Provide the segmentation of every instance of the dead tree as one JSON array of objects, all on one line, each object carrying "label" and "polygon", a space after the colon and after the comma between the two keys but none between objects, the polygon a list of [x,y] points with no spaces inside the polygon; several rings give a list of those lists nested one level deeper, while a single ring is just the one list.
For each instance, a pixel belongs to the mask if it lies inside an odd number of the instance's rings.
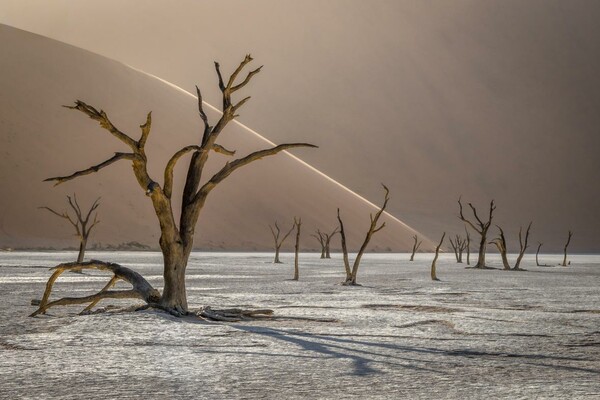
[{"label": "dead tree", "polygon": [[419,248],[422,243],[422,241],[418,241],[418,236],[416,235],[413,236],[414,241],[413,248],[412,246],[412,251],[410,259],[410,261],[414,261],[414,257]]},{"label": "dead tree", "polygon": [[281,263],[279,256],[281,246],[295,228],[294,224],[287,233],[280,239],[281,231],[279,227],[277,222],[274,223],[275,229],[270,225],[269,226],[274,239],[275,245],[275,255],[273,263]]},{"label": "dead tree", "polygon": [[457,263],[462,263],[462,259],[463,253],[467,246],[467,241],[459,235],[457,235],[456,234],[454,242],[451,237],[449,240],[452,248],[454,252]]},{"label": "dead tree", "polygon": [[470,265],[470,244],[471,238],[466,226],[465,227],[466,239],[466,243],[467,261],[467,265]]},{"label": "dead tree", "polygon": [[316,234],[310,235],[316,238],[319,242],[321,246],[321,259],[327,258],[331,258],[330,251],[330,242],[335,234],[339,233],[337,226],[333,231],[329,234],[322,232],[318,228]]},{"label": "dead tree", "polygon": [[330,234],[324,233],[325,239],[325,258],[331,259],[330,250],[330,242],[333,236],[339,233],[338,228],[337,226]]},{"label": "dead tree", "polygon": [[294,225],[296,228],[295,254],[294,263],[294,273],[293,280],[299,280],[299,247],[301,228],[301,222],[302,224],[301,218],[298,218],[294,217]]},{"label": "dead tree", "polygon": [[522,232],[522,227],[520,227],[518,236],[519,238],[520,250],[514,267],[512,268],[515,270],[521,270],[520,265],[521,262],[526,250],[528,247],[528,240],[532,223],[533,222],[530,222],[527,228],[525,236],[523,241]]},{"label": "dead tree", "polygon": [[319,242],[321,246],[321,253],[320,258],[323,259],[326,257],[325,237],[323,233],[319,230],[317,230],[317,234],[312,234],[311,236],[316,238]]},{"label": "dead tree", "polygon": [[493,217],[493,212],[496,207],[493,199],[490,203],[489,214],[488,221],[482,221],[478,215],[475,207],[470,202],[468,204],[472,211],[476,221],[473,222],[465,218],[463,214],[463,207],[461,202],[461,198],[458,199],[459,207],[459,218],[468,225],[476,232],[480,235],[480,244],[477,263],[474,268],[486,268],[485,262],[487,233],[491,224]]},{"label": "dead tree", "polygon": [[337,210],[337,216],[339,223],[342,250],[343,254],[343,259],[346,275],[346,280],[341,284],[348,286],[357,286],[357,274],[361,259],[366,248],[373,235],[385,227],[385,221],[379,226],[377,226],[379,218],[387,206],[389,199],[389,190],[386,186],[382,184],[385,192],[384,200],[383,204],[379,210],[374,216],[370,213],[370,227],[353,263],[352,268],[350,266],[343,222],[341,218],[339,207]]},{"label": "dead tree", "polygon": [[572,231],[569,230],[568,233],[568,239],[564,247],[564,256],[562,264],[562,266],[567,266],[567,249],[570,243],[572,235],[573,235]]},{"label": "dead tree", "polygon": [[538,242],[538,246],[536,252],[536,266],[547,266],[546,264],[542,265],[539,262],[539,258],[538,258],[540,250],[543,244],[542,242]]},{"label": "dead tree", "polygon": [[[246,86],[261,69],[260,67],[249,72],[241,82],[237,83],[239,75],[253,59],[248,54],[227,80],[223,79],[219,63],[215,63],[218,85],[222,95],[222,115],[214,126],[210,124],[204,109],[200,90],[196,87],[198,99],[198,111],[203,123],[202,135],[197,144],[191,144],[174,153],[165,166],[162,186],[150,176],[147,166],[148,160],[145,149],[151,131],[152,115],[148,113],[144,124],[140,126],[141,134],[137,140],[116,127],[103,110],[99,110],[79,100],[67,108],[79,111],[96,121],[110,134],[125,145],[126,151],[116,153],[111,157],[100,163],[68,175],[49,178],[45,180],[60,184],[82,176],[94,173],[119,161],[125,160],[131,162],[136,181],[151,201],[160,226],[161,234],[159,242],[162,251],[164,262],[163,274],[164,280],[164,288],[157,305],[177,315],[187,315],[188,306],[185,282],[186,269],[192,248],[197,221],[209,194],[219,184],[237,170],[253,162],[291,148],[302,147],[317,147],[306,143],[289,143],[254,152],[246,156],[228,162],[213,175],[203,180],[203,173],[211,152],[217,152],[227,156],[232,156],[236,153],[216,143],[220,134],[231,121],[237,117],[240,109],[251,97],[246,97],[236,103],[231,99],[233,94]],[[173,211],[172,196],[175,166],[182,157],[191,153],[191,157],[187,171],[182,197],[181,212],[178,225]],[[111,292],[110,296],[104,293],[103,298],[122,296]]]},{"label": "dead tree", "polygon": [[89,236],[93,228],[100,222],[97,218],[98,215],[96,211],[93,219],[90,224],[90,219],[93,212],[98,208],[100,198],[96,199],[90,208],[87,212],[83,212],[78,202],[75,193],[73,197],[67,196],[69,206],[73,209],[75,216],[71,217],[67,211],[60,213],[46,206],[40,207],[38,208],[47,210],[57,216],[67,220],[76,230],[76,235],[79,239],[79,251],[77,261],[79,263],[83,262]]},{"label": "dead tree", "polygon": [[500,236],[494,239],[488,243],[496,245],[501,256],[504,270],[512,270],[508,262],[507,255],[507,249],[505,236],[503,231],[500,226],[496,225],[499,230]]},{"label": "dead tree", "polygon": [[431,279],[435,281],[439,281],[436,274],[436,263],[439,255],[439,251],[443,243],[445,236],[445,232],[444,232],[441,238],[440,243],[436,246],[434,259],[433,259],[431,267]]}]

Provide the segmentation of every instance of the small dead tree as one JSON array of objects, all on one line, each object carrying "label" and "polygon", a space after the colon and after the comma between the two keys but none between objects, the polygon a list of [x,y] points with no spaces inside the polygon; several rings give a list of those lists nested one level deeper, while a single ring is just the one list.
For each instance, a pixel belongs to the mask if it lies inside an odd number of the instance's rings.
[{"label": "small dead tree", "polygon": [[278,225],[277,220],[274,225],[275,229],[270,225],[269,226],[274,239],[275,245],[275,255],[273,263],[281,263],[279,257],[280,249],[282,245],[294,229],[295,225],[294,223],[287,233],[280,239],[281,231]]},{"label": "small dead tree", "polygon": [[562,266],[567,266],[567,249],[569,245],[573,234],[571,230],[569,230],[568,233],[568,238],[566,243],[564,247],[564,256],[562,264]]},{"label": "small dead tree", "polygon": [[536,266],[547,266],[546,264],[542,265],[539,262],[539,256],[540,250],[543,244],[542,242],[538,242],[538,246],[536,252]]},{"label": "small dead tree", "polygon": [[520,249],[515,265],[513,269],[516,270],[521,270],[520,265],[521,262],[526,250],[527,250],[528,246],[528,241],[532,222],[530,222],[527,228],[526,233],[524,238],[523,240],[522,233],[522,227],[520,227],[518,236],[519,238]]},{"label": "small dead tree", "polygon": [[373,235],[385,227],[385,222],[378,226],[377,226],[379,218],[387,206],[389,199],[389,190],[386,186],[382,184],[385,192],[384,200],[383,204],[379,210],[374,216],[370,213],[370,226],[365,238],[355,258],[352,268],[350,266],[343,222],[341,218],[339,207],[337,210],[337,216],[339,224],[344,265],[346,274],[346,280],[341,284],[348,286],[354,286],[358,285],[356,281],[359,265],[364,252]]},{"label": "small dead tree", "polygon": [[328,234],[320,231],[319,228],[315,234],[310,235],[316,238],[319,242],[321,246],[321,259],[327,258],[331,258],[330,251],[330,242],[335,234],[339,233],[337,226],[332,232]]},{"label": "small dead tree", "polygon": [[487,238],[487,234],[493,218],[493,213],[496,208],[493,199],[490,204],[488,221],[482,221],[478,215],[475,207],[471,203],[467,203],[470,207],[475,218],[475,223],[465,218],[463,214],[463,208],[460,196],[458,200],[459,206],[459,218],[480,235],[480,244],[478,256],[478,260],[474,268],[486,268],[485,261]]},{"label": "small dead tree", "polygon": [[489,244],[495,244],[497,247],[502,259],[504,270],[512,270],[508,262],[507,255],[507,249],[505,236],[503,231],[500,226],[496,225],[499,230],[499,237],[492,240]]},{"label": "small dead tree", "polygon": [[338,228],[337,226],[330,234],[324,233],[325,239],[325,258],[331,259],[330,250],[330,242],[333,236],[339,233]]},{"label": "small dead tree", "polygon": [[410,261],[414,261],[414,257],[419,248],[422,243],[422,241],[418,241],[418,236],[416,235],[413,236],[414,241],[413,248],[412,246],[412,251],[410,259]]},{"label": "small dead tree", "polygon": [[301,225],[302,223],[301,218],[298,218],[294,217],[294,225],[296,228],[295,254],[294,263],[294,273],[293,280],[299,280],[299,246],[301,230]]},{"label": "small dead tree", "polygon": [[317,230],[317,234],[312,234],[311,236],[316,238],[319,242],[321,246],[321,253],[320,258],[322,259],[326,258],[326,254],[325,237],[323,233],[319,230]]},{"label": "small dead tree", "polygon": [[74,212],[75,216],[71,217],[67,211],[60,213],[49,207],[43,206],[38,208],[47,210],[57,216],[67,220],[76,230],[76,235],[79,239],[79,251],[77,261],[79,263],[83,262],[89,236],[93,228],[100,222],[97,218],[98,216],[97,211],[94,215],[93,219],[90,224],[90,219],[92,214],[98,207],[100,198],[96,199],[90,208],[87,212],[83,212],[78,202],[75,193],[73,197],[67,196],[69,205]]},{"label": "small dead tree", "polygon": [[[164,169],[164,178],[162,186],[151,177],[147,167],[148,159],[145,149],[151,131],[152,117],[151,112],[147,114],[145,123],[140,126],[141,134],[137,140],[116,127],[105,112],[78,100],[69,109],[76,110],[91,118],[127,148],[126,152],[118,152],[103,162],[65,176],[59,176],[46,179],[53,182],[57,185],[85,175],[94,173],[119,161],[125,160],[131,162],[134,176],[141,189],[151,201],[160,227],[161,234],[159,242],[163,256],[163,267],[164,289],[159,298],[146,296],[134,285],[133,289],[148,303],[168,311],[174,315],[188,315],[187,293],[185,283],[186,269],[193,246],[196,224],[209,195],[215,187],[239,169],[253,162],[289,149],[300,147],[317,147],[307,143],[288,143],[253,152],[243,157],[228,162],[213,175],[203,178],[209,155],[215,152],[231,157],[236,153],[216,143],[219,136],[230,122],[236,118],[240,109],[251,97],[246,97],[236,103],[232,99],[232,95],[245,87],[262,67],[251,70],[241,82],[238,78],[247,65],[254,59],[248,54],[226,81],[223,77],[219,63],[215,62],[215,68],[222,97],[222,114],[215,125],[211,125],[205,112],[200,88],[196,87],[198,112],[203,123],[203,130],[197,144],[188,145],[173,154]],[[180,216],[178,224],[172,201],[174,172],[177,162],[187,154],[191,154],[181,198]],[[123,298],[122,291],[105,291],[102,298]]]},{"label": "small dead tree", "polygon": [[439,255],[439,251],[443,243],[445,236],[445,232],[444,232],[441,238],[440,243],[436,246],[434,259],[433,259],[431,267],[431,279],[435,281],[439,281],[436,274],[436,263]]},{"label": "small dead tree", "polygon": [[454,252],[457,263],[462,263],[463,252],[464,252],[467,246],[467,244],[466,239],[462,238],[460,235],[456,235],[454,241],[450,237],[449,240],[452,248]]}]

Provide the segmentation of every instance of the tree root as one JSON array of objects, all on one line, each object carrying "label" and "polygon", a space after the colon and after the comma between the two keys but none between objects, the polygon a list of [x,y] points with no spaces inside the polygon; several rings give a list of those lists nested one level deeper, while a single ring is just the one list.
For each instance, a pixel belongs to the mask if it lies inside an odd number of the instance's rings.
[{"label": "tree root", "polygon": [[[61,305],[69,305],[90,303],[80,314],[88,314],[91,310],[100,300],[108,298],[136,298],[141,299],[150,304],[157,303],[160,299],[160,292],[152,287],[139,273],[115,263],[111,263],[95,260],[90,260],[92,261],[79,263],[75,262],[61,264],[50,269],[54,272],[48,280],[43,297],[39,303],[39,308],[29,316],[33,317],[39,314],[43,314],[51,307]],[[50,302],[48,301],[52,290],[53,284],[64,271],[77,271],[81,272],[82,269],[95,269],[112,272],[113,276],[107,284],[98,292],[92,295],[81,297],[66,297]],[[124,280],[132,285],[132,289],[128,290],[108,290],[119,280]],[[38,302],[34,300],[32,304]]]}]

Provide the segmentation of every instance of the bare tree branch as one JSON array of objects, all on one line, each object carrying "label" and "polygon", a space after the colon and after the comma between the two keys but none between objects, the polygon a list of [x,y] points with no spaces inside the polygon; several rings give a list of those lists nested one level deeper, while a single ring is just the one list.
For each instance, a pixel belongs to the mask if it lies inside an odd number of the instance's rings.
[{"label": "bare tree branch", "polygon": [[97,109],[91,106],[80,100],[76,100],[75,106],[63,106],[69,109],[73,109],[78,110],[82,112],[87,115],[94,120],[98,121],[102,127],[110,132],[114,136],[121,141],[129,146],[134,152],[137,148],[137,142],[126,134],[121,131],[117,128],[114,125],[109,119],[106,114],[103,110],[98,111]]},{"label": "bare tree branch", "polygon": [[269,149],[266,149],[254,152],[242,158],[229,162],[206,183],[200,188],[197,198],[200,196],[205,196],[218,184],[233,173],[236,170],[254,161],[260,160],[264,157],[274,155],[287,149],[298,147],[310,147],[315,148],[318,146],[306,143],[291,143],[289,144],[282,144]]},{"label": "bare tree branch", "polygon": [[164,176],[163,191],[166,197],[170,199],[172,194],[173,181],[173,177],[174,169],[178,160],[184,155],[192,150],[201,151],[201,147],[196,145],[190,145],[181,149],[174,154],[170,159],[165,167]]},{"label": "bare tree branch", "polygon": [[55,186],[76,178],[82,176],[90,174],[97,172],[101,169],[110,165],[120,160],[135,160],[135,155],[131,153],[121,153],[117,152],[114,156],[107,160],[99,164],[95,165],[83,170],[79,171],[67,176],[63,176],[48,178],[43,181],[46,182],[55,181],[54,187]]},{"label": "bare tree branch", "polygon": [[140,125],[142,132],[141,136],[138,142],[138,148],[140,149],[144,149],[151,129],[152,118],[151,116],[152,112],[148,112],[146,122],[142,125]]}]

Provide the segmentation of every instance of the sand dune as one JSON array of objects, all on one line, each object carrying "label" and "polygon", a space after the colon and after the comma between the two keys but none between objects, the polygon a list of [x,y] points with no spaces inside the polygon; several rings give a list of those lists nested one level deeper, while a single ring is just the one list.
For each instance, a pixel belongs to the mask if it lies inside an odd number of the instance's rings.
[{"label": "sand dune", "polygon": [[[0,132],[2,139],[0,166],[0,185],[3,189],[0,201],[0,246],[66,246],[75,242],[68,224],[36,207],[44,205],[59,209],[66,208],[65,195],[76,192],[83,204],[101,196],[100,223],[91,241],[107,244],[137,241],[157,247],[159,231],[150,203],[136,183],[127,162],[116,164],[99,172],[56,187],[41,181],[46,177],[67,174],[102,161],[122,149],[121,144],[82,114],[59,107],[78,98],[105,110],[118,127],[136,137],[148,111],[153,110],[153,128],[147,148],[151,175],[159,182],[166,161],[178,149],[199,140],[200,126],[195,99],[158,80],[111,60],[53,40],[5,26],[0,26],[0,41],[3,55],[0,61]],[[206,249],[257,250],[271,248],[271,239],[268,224],[278,220],[282,226],[290,226],[293,215],[303,217],[303,249],[317,248],[317,242],[307,235],[318,228],[329,230],[336,226],[335,209],[341,207],[351,244],[355,247],[364,234],[373,208],[287,155],[263,160],[237,172],[213,192],[200,219],[196,247]],[[373,239],[372,250],[407,250],[413,231],[391,218],[386,218],[387,228]],[[270,145],[239,125],[233,124],[222,136],[221,143],[241,155]],[[213,171],[228,159],[224,156],[215,154],[211,167]],[[181,189],[184,161],[176,172]],[[219,114],[210,110],[209,118],[215,122]],[[285,141],[303,141],[303,137],[289,137]],[[293,151],[300,156],[311,150]]]}]

